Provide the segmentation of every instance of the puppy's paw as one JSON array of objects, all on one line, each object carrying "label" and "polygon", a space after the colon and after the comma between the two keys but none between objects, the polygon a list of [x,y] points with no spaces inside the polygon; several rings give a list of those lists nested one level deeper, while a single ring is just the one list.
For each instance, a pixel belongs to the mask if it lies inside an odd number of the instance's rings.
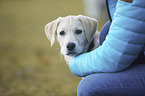
[{"label": "puppy's paw", "polygon": [[69,65],[69,61],[70,61],[72,57],[65,55],[64,54],[64,58],[67,64]]}]

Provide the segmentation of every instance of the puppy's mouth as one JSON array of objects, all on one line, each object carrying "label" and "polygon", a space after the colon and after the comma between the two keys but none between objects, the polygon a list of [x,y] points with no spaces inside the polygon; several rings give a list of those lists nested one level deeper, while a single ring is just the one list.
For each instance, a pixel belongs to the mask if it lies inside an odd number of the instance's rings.
[{"label": "puppy's mouth", "polygon": [[73,51],[69,52],[65,55],[73,56],[77,55],[77,53]]}]

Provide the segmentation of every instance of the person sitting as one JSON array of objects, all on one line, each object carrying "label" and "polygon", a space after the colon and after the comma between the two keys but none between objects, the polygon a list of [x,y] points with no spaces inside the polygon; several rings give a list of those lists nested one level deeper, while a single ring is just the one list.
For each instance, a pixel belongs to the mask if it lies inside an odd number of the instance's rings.
[{"label": "person sitting", "polygon": [[90,52],[79,55],[80,56],[72,57],[69,61],[66,57],[66,61],[69,62],[69,67],[72,73],[80,77],[85,77],[80,82],[78,87],[77,96],[145,96],[145,47],[145,0],[106,0],[108,13],[109,15],[110,21],[107,22],[102,29],[101,33],[100,34],[100,46],[96,49]]}]

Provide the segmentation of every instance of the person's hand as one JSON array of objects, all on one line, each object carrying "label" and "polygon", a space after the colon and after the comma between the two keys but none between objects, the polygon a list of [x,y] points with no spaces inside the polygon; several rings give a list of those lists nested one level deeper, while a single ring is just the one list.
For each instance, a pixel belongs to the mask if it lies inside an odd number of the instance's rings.
[{"label": "person's hand", "polygon": [[70,61],[72,57],[65,55],[64,54],[64,58],[67,64],[69,65],[69,61]]}]

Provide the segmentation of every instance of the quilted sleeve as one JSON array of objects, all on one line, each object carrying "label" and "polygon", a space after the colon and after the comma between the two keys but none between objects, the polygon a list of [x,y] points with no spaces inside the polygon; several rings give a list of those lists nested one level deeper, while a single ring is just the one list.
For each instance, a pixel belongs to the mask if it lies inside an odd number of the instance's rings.
[{"label": "quilted sleeve", "polygon": [[78,76],[84,76],[97,72],[114,72],[121,71],[129,67],[132,63],[138,56],[141,51],[142,50],[143,50],[145,43],[145,0],[133,0],[133,3],[129,3],[119,0],[118,1],[116,7],[115,13],[114,14],[112,23],[108,34],[105,41],[104,42],[101,46],[93,51],[74,57],[70,60],[69,67],[72,72],[73,73]]}]

